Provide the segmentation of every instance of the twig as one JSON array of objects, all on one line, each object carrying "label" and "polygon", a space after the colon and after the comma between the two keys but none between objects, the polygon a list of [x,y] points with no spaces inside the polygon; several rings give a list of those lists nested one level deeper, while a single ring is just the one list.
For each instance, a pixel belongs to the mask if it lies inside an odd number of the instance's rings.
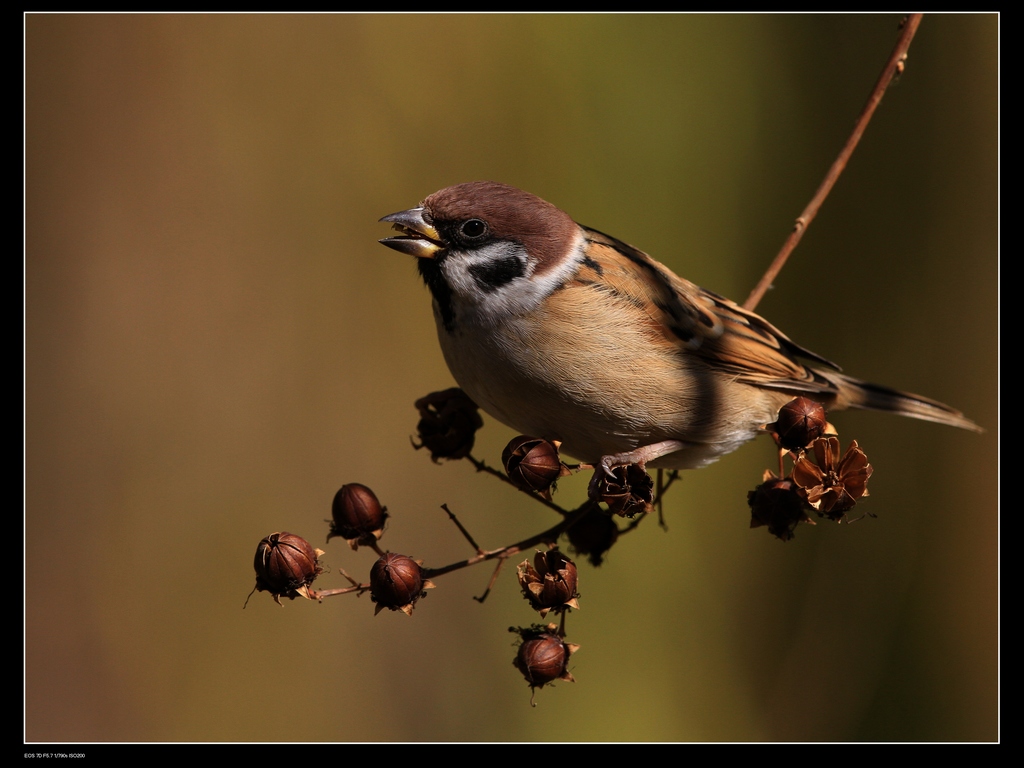
[{"label": "twig", "polygon": [[567,530],[589,512],[595,502],[588,501],[557,524],[542,532],[514,544],[488,551],[482,551],[474,557],[445,566],[437,568],[422,568],[424,578],[431,578],[485,561],[497,558],[505,559],[512,556],[541,542],[555,543],[561,534]]},{"label": "twig", "polygon": [[911,14],[903,20],[897,42],[850,136],[811,201],[797,219],[794,228],[770,266],[742,306],[748,310],[754,310],[781,270],[789,256],[799,242],[844,169],[889,85],[896,76],[902,73],[907,56],[907,51],[922,18],[922,14]]},{"label": "twig", "polygon": [[[479,549],[476,556],[438,568],[422,568],[422,575],[424,579],[432,578],[489,560],[498,559],[502,561],[542,542],[552,544],[556,543],[559,537],[581,519],[595,506],[595,502],[587,500],[580,508],[568,513],[564,519],[554,526],[542,532],[514,544],[488,551]],[[357,584],[348,588],[315,591],[309,590],[310,597],[317,600],[331,596],[370,590],[370,584]],[[500,562],[484,595],[476,599],[481,603],[493,585],[502,562]]]},{"label": "twig", "polygon": [[357,584],[359,585],[347,588],[341,588],[321,590],[308,590],[311,599],[315,600],[319,600],[326,597],[356,592],[360,593],[370,590],[370,584]]},{"label": "twig", "polygon": [[679,477],[679,470],[671,470],[668,475],[668,480],[664,481],[664,470],[660,467],[657,471],[657,490],[654,504],[658,513],[659,526],[665,531],[669,531],[665,522],[663,512],[663,496]]},{"label": "twig", "polygon": [[345,579],[349,581],[353,586],[358,587],[364,586],[358,581],[351,576],[342,568],[338,567],[337,569]]},{"label": "twig", "polygon": [[441,505],[441,507],[448,515],[469,543],[479,555],[483,551],[475,541],[468,531],[457,518],[454,513],[451,512],[446,503]]},{"label": "twig", "polygon": [[482,595],[478,597],[474,596],[473,599],[479,603],[483,603],[486,599],[494,585],[505,561],[506,561],[507,557],[501,557],[498,561],[489,582]]}]

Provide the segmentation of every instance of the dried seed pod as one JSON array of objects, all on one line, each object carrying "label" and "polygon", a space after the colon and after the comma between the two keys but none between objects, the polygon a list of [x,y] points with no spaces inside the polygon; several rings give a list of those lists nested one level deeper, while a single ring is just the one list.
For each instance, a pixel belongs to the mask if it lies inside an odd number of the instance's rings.
[{"label": "dried seed pod", "polygon": [[794,528],[801,522],[814,523],[807,513],[809,509],[797,485],[789,478],[780,479],[770,472],[766,470],[763,483],[754,490],[748,493],[748,503],[752,510],[751,528],[767,526],[770,533],[784,542],[794,538]]},{"label": "dried seed pod", "polygon": [[256,575],[256,590],[270,592],[279,604],[281,595],[290,599],[300,596],[309,599],[308,587],[322,571],[317,558],[324,553],[320,550],[314,548],[305,539],[287,532],[278,532],[265,537],[259,544],[255,555],[254,564]]},{"label": "dried seed pod", "polygon": [[343,485],[335,495],[332,505],[333,520],[327,539],[339,536],[349,541],[354,550],[361,544],[368,545],[379,539],[383,532],[384,524],[388,516],[386,508],[381,506],[376,496],[370,488],[357,483]]},{"label": "dried seed pod", "polygon": [[477,406],[459,387],[432,393],[416,401],[415,406],[421,415],[417,426],[420,442],[415,448],[428,448],[435,463],[441,458],[459,459],[469,455],[475,440],[475,432],[484,425]]},{"label": "dried seed pod", "polygon": [[619,529],[609,514],[596,505],[579,520],[568,529],[567,536],[572,549],[575,553],[588,556],[589,562],[596,567],[602,563],[604,554],[616,543],[619,533]]},{"label": "dried seed pod", "polygon": [[828,431],[830,426],[826,420],[825,411],[822,405],[806,397],[796,397],[780,409],[777,421],[766,427],[775,437],[781,447],[794,451],[803,450]]},{"label": "dried seed pod", "polygon": [[375,614],[386,608],[393,610],[399,610],[410,616],[417,600],[424,596],[426,590],[434,586],[430,581],[423,578],[420,562],[401,554],[385,553],[375,563],[370,573],[371,599],[376,605]]},{"label": "dried seed pod", "polygon": [[536,689],[559,679],[573,682],[574,679],[567,669],[570,656],[578,650],[579,645],[567,643],[558,635],[554,624],[550,624],[545,627],[537,626],[526,628],[510,628],[510,631],[518,633],[521,639],[514,665],[522,674],[532,689]]},{"label": "dried seed pod", "polygon": [[518,436],[508,443],[502,454],[502,463],[509,478],[518,488],[528,491],[535,491],[550,499],[550,490],[557,479],[570,473],[560,460],[557,447],[552,443],[543,439],[526,436]]},{"label": "dried seed pod", "polygon": [[820,515],[836,521],[841,520],[847,511],[856,505],[858,499],[868,495],[867,483],[873,472],[873,468],[868,462],[865,454],[859,447],[857,441],[852,441],[843,458],[839,458],[840,444],[837,437],[818,438],[812,445],[817,465],[804,456],[794,463],[792,478],[808,502]]},{"label": "dried seed pod", "polygon": [[637,463],[613,468],[611,477],[599,469],[600,475],[596,485],[594,500],[606,503],[610,511],[621,516],[631,518],[638,514],[648,512],[652,509],[654,483],[649,474]]},{"label": "dried seed pod", "polygon": [[577,586],[577,568],[569,558],[557,550],[550,550],[545,552],[537,552],[534,566],[528,560],[520,564],[517,569],[519,582],[525,597],[530,601],[531,605],[543,618],[550,611],[560,612],[568,608],[579,608]]}]

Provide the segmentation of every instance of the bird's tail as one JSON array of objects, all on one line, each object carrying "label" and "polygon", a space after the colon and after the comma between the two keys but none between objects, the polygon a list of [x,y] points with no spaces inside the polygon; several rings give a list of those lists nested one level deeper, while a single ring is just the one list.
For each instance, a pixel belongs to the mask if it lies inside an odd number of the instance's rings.
[{"label": "bird's tail", "polygon": [[985,431],[957,410],[941,402],[912,393],[903,392],[884,386],[862,381],[831,371],[823,371],[819,369],[817,372],[834,383],[839,390],[836,406],[842,407],[877,410],[944,424],[977,432]]}]

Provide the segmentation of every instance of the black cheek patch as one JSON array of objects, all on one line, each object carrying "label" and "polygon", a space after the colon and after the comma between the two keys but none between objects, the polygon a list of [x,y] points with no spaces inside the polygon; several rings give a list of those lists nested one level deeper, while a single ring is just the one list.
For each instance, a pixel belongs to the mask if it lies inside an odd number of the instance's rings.
[{"label": "black cheek patch", "polygon": [[517,257],[507,256],[486,263],[474,264],[469,267],[469,272],[480,288],[486,292],[493,292],[517,278],[525,275],[525,265]]}]

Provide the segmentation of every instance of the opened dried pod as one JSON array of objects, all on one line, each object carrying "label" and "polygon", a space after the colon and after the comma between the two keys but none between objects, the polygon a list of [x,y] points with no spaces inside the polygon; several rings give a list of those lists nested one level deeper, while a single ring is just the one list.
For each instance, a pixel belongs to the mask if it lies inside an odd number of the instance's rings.
[{"label": "opened dried pod", "polygon": [[812,463],[805,455],[794,464],[792,479],[801,489],[807,501],[820,515],[836,521],[841,520],[860,498],[868,496],[867,483],[873,472],[873,468],[868,462],[865,454],[856,441],[852,441],[845,454],[840,458],[840,443],[836,436],[816,439],[812,446],[817,464]]},{"label": "opened dried pod", "polygon": [[577,568],[569,558],[556,549],[537,553],[533,565],[527,560],[520,564],[517,569],[519,582],[525,596],[543,618],[550,611],[560,612],[568,608],[579,609],[577,586]]},{"label": "opened dried pod", "polygon": [[429,394],[414,403],[421,416],[416,429],[421,443],[413,445],[417,448],[426,448],[430,451],[432,460],[436,462],[441,458],[452,459],[461,459],[469,454],[474,444],[476,431],[484,425],[477,406],[459,387]]},{"label": "opened dried pod", "polygon": [[631,518],[638,514],[647,513],[652,509],[654,490],[653,478],[638,464],[630,464],[622,466],[614,467],[610,476],[601,471],[592,482],[592,499],[606,504],[611,512],[620,516]]},{"label": "opened dried pod", "polygon": [[790,541],[794,536],[794,530],[799,523],[814,523],[807,514],[809,508],[798,486],[789,478],[779,478],[769,471],[765,471],[763,483],[748,493],[748,501],[752,515],[750,528],[767,526],[769,533],[784,541]]},{"label": "opened dried pod", "polygon": [[617,541],[619,534],[619,530],[610,513],[595,505],[568,529],[567,536],[571,549],[578,554],[587,556],[590,563],[596,567],[603,563],[604,555]]}]

